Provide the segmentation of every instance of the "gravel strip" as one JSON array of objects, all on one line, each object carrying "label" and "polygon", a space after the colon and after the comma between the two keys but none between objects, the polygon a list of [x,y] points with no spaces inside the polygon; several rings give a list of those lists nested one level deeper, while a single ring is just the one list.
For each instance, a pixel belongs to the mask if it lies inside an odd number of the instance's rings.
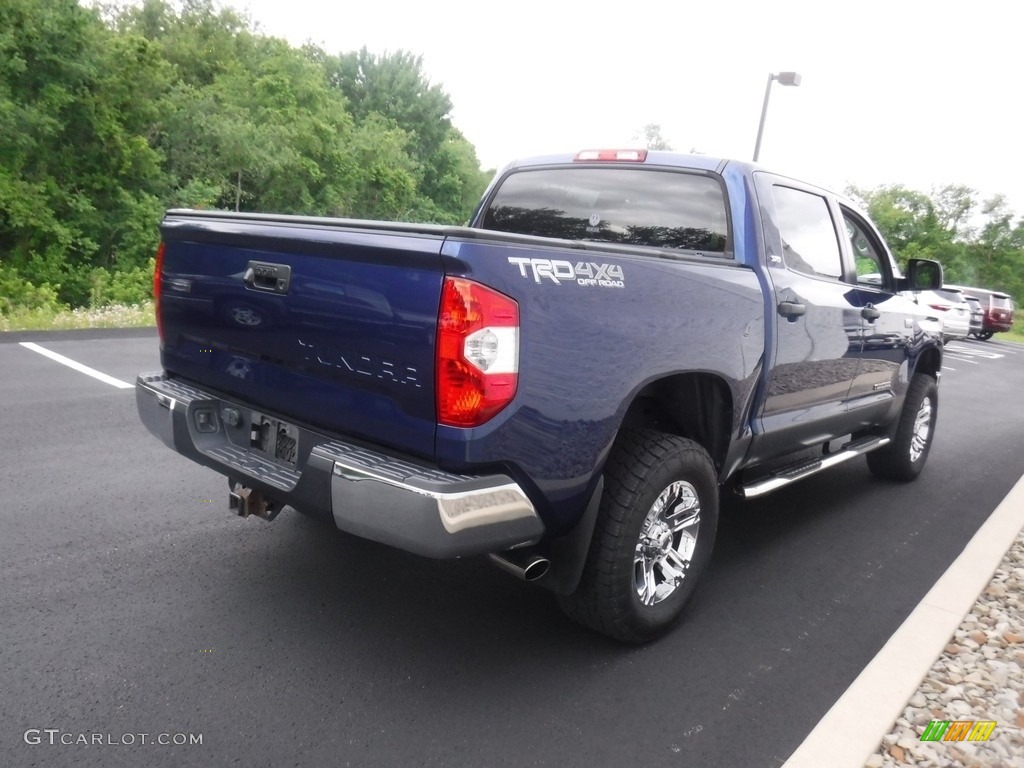
[{"label": "gravel strip", "polygon": [[[1024,534],[1023,530],[1015,540],[988,585],[926,676],[889,733],[884,736],[877,752],[868,759],[865,768],[889,768],[897,766],[988,768],[1021,768],[1024,764],[1024,572]],[[996,721],[988,741],[921,741],[920,737],[931,720],[946,721]]]}]

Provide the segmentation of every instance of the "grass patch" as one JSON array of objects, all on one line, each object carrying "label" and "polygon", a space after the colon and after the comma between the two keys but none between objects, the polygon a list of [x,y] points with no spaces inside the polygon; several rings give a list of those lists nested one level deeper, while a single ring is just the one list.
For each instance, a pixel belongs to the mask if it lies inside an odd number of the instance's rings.
[{"label": "grass patch", "polygon": [[1014,326],[1007,332],[996,333],[992,338],[996,340],[1006,341],[1020,343],[1024,344],[1024,323],[1019,322],[1020,318],[1015,318]]},{"label": "grass patch", "polygon": [[54,310],[47,308],[25,309],[16,309],[8,315],[0,315],[0,331],[45,330],[61,330],[87,328],[116,328],[149,327],[155,326],[154,307],[152,300],[135,305],[111,305],[92,309],[82,308],[70,310]]}]

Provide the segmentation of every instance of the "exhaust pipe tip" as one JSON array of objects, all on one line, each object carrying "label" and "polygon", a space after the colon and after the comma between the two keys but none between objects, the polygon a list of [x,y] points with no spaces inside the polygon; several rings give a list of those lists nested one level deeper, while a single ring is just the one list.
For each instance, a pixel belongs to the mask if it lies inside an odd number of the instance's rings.
[{"label": "exhaust pipe tip", "polygon": [[512,550],[498,554],[493,553],[489,555],[492,562],[500,568],[524,581],[531,582],[537,581],[547,574],[550,567],[549,559],[534,552],[520,552]]},{"label": "exhaust pipe tip", "polygon": [[528,582],[536,581],[543,577],[548,571],[550,567],[550,561],[544,557],[537,555],[530,559],[523,569],[523,579]]}]

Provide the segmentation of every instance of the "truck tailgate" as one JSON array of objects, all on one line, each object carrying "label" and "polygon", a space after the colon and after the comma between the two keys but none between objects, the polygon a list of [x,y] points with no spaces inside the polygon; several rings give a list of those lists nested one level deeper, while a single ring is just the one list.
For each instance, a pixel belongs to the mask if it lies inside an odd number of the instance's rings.
[{"label": "truck tailgate", "polygon": [[435,433],[434,362],[437,316],[443,277],[440,255],[444,232],[428,227],[336,226],[322,219],[315,225],[294,218],[171,211],[162,224],[164,246],[160,292],[163,368],[170,374],[200,383],[298,423],[316,424],[319,429],[369,439],[407,453],[433,458]]}]

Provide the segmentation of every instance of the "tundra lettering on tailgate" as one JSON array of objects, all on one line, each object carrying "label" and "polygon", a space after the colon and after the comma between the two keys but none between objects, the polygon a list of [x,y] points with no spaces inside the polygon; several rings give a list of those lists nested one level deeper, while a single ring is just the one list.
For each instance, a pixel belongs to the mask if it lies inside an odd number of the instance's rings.
[{"label": "tundra lettering on tailgate", "polygon": [[574,266],[570,261],[517,257],[508,257],[508,262],[519,267],[520,275],[525,278],[532,276],[535,283],[541,283],[543,278],[550,280],[557,285],[561,285],[563,281],[574,281],[581,286],[591,286],[624,288],[624,274],[621,266],[612,264],[601,264],[586,262],[579,262]]},{"label": "tundra lettering on tailgate", "polygon": [[334,370],[403,385],[410,385],[421,389],[420,377],[416,368],[380,358],[363,355],[347,354],[318,342],[318,345],[298,339],[298,343],[303,349],[303,360],[308,363],[314,362]]}]

